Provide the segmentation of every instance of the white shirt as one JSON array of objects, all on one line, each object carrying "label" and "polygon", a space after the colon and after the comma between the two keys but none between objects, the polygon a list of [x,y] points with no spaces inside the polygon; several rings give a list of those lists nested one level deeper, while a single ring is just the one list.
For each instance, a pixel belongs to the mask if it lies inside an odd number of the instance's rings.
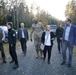
[{"label": "white shirt", "polygon": [[23,29],[21,27],[22,33],[22,38],[25,38]]},{"label": "white shirt", "polygon": [[51,46],[51,39],[50,32],[46,32],[45,37],[45,45],[47,46]]},{"label": "white shirt", "polygon": [[71,25],[66,27],[65,36],[65,40],[68,41],[69,40],[69,36]]}]

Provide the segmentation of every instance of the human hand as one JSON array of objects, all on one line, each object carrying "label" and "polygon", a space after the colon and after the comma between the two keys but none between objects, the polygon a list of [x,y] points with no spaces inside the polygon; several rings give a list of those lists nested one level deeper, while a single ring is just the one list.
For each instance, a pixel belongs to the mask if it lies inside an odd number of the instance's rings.
[{"label": "human hand", "polygon": [[53,38],[50,40],[54,40],[54,38]]},{"label": "human hand", "polygon": [[62,40],[62,38],[59,39]]}]

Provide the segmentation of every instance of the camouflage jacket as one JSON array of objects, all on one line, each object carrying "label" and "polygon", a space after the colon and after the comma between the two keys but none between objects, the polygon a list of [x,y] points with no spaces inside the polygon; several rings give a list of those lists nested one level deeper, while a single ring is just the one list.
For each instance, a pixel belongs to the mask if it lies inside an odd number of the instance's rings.
[{"label": "camouflage jacket", "polygon": [[44,30],[44,27],[42,23],[40,22],[36,23],[38,24],[33,23],[35,24],[32,24],[32,29],[31,27],[32,30],[30,35],[30,39],[32,39],[33,32],[34,34],[34,38],[41,38],[42,34]]}]

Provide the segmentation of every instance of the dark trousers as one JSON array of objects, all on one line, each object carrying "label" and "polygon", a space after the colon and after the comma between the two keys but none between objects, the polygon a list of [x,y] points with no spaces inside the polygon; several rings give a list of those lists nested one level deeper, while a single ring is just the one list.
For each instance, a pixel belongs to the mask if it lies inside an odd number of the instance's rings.
[{"label": "dark trousers", "polygon": [[43,53],[44,53],[44,59],[45,61],[47,50],[48,52],[48,63],[50,60],[51,56],[52,46],[45,46]]},{"label": "dark trousers", "polygon": [[5,60],[5,55],[3,45],[3,43],[0,43],[0,47],[1,55],[4,62]]},{"label": "dark trousers", "polygon": [[58,47],[58,51],[60,52],[61,51],[62,41],[59,39],[57,39]]},{"label": "dark trousers", "polygon": [[16,65],[18,65],[18,61],[16,51],[16,45],[14,44],[9,44],[9,52],[11,56],[13,61],[14,61]]},{"label": "dark trousers", "polygon": [[26,39],[25,38],[21,38],[20,40],[21,46],[23,52],[26,53],[26,48],[27,50],[26,43]]}]

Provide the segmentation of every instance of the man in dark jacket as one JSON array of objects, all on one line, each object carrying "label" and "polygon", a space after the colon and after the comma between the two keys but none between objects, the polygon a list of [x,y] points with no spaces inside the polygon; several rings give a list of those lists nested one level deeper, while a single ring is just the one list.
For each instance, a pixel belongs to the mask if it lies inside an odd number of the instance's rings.
[{"label": "man in dark jacket", "polygon": [[14,65],[13,69],[17,69],[19,67],[17,58],[16,49],[16,32],[15,32],[13,28],[12,30],[12,25],[14,25],[10,22],[8,22],[7,25],[8,31],[8,35],[9,47],[9,52],[12,58],[11,62],[10,63],[16,62],[15,63],[15,67]]},{"label": "man in dark jacket", "polygon": [[28,32],[26,28],[24,27],[24,23],[21,23],[21,28],[18,29],[18,38],[21,44],[22,50],[24,54],[25,55],[26,55],[26,51],[27,47],[26,44],[28,40]]},{"label": "man in dark jacket", "polygon": [[59,22],[58,27],[56,31],[57,40],[58,46],[58,50],[61,55],[61,49],[60,51],[61,47],[62,40],[63,32],[62,23],[60,23]]},{"label": "man in dark jacket", "polygon": [[1,54],[3,61],[3,63],[7,63],[5,57],[5,55],[3,45],[3,40],[5,39],[5,35],[2,29],[0,29],[0,48]]}]

